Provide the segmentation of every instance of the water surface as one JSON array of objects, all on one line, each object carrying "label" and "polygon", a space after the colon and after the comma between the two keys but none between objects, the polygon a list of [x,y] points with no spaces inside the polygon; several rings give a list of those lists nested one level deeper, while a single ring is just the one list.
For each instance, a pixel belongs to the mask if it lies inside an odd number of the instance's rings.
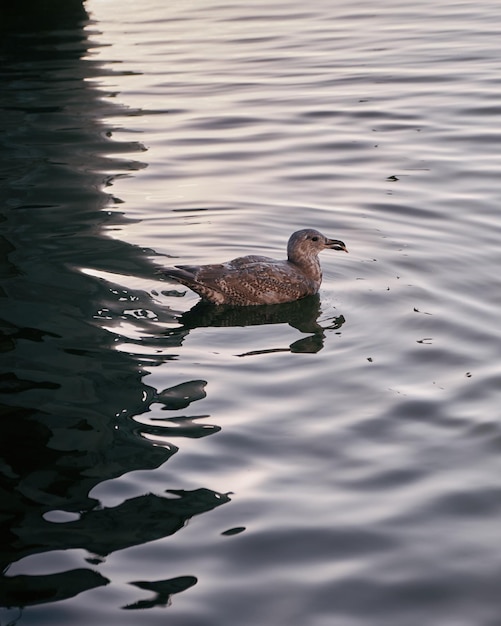
[{"label": "water surface", "polygon": [[[2,325],[4,357],[0,443],[3,535],[0,624],[110,624],[348,626],[494,626],[499,620],[500,431],[499,426],[500,185],[499,31],[501,11],[496,2],[336,2],[173,3],[90,0],[55,23],[11,27],[3,40],[0,100],[2,119]],[[324,282],[319,296],[288,306],[212,311],[197,305],[198,296],[155,275],[157,265],[219,261],[250,252],[282,257],[290,232],[307,225],[345,241],[351,254],[323,253]]]}]

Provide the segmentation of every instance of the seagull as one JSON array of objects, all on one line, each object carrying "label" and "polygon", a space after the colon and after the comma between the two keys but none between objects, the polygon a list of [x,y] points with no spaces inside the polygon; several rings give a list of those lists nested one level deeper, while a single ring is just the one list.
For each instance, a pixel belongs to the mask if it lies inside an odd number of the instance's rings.
[{"label": "seagull", "polygon": [[219,264],[199,265],[181,265],[158,270],[159,274],[172,279],[188,287],[201,297],[202,301],[216,305],[245,306],[276,304],[291,302],[317,293],[321,285],[322,275],[318,254],[325,249],[331,249],[348,252],[343,241],[327,238],[317,230],[308,228],[292,233],[287,245],[287,260],[278,260],[263,256],[252,255],[240,257]]}]

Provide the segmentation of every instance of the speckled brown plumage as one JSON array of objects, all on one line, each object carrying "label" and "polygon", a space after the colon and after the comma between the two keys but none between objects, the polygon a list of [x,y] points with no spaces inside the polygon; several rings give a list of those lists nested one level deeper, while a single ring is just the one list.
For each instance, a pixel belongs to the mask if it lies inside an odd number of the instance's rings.
[{"label": "speckled brown plumage", "polygon": [[327,248],[348,251],[342,241],[329,239],[314,229],[305,229],[296,232],[290,237],[287,248],[288,256],[287,260],[277,260],[262,256],[251,255],[234,259],[225,263],[197,266],[182,265],[158,271],[164,276],[172,278],[196,292],[203,300],[216,305],[224,305],[244,306],[290,302],[318,292],[323,277],[318,257],[319,252]]}]

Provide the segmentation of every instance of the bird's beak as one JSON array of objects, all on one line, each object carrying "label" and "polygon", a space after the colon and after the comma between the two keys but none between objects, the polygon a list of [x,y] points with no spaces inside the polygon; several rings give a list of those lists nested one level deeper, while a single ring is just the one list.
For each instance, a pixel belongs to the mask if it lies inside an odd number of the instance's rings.
[{"label": "bird's beak", "polygon": [[340,240],[333,240],[327,239],[325,245],[326,248],[328,248],[336,250],[344,251],[348,254],[348,251],[344,242]]}]

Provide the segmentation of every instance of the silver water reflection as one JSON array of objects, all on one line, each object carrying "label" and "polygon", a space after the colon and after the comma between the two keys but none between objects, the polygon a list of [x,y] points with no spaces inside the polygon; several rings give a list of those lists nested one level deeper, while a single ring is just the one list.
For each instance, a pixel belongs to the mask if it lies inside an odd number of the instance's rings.
[{"label": "silver water reflection", "polygon": [[[107,237],[107,231],[126,219],[118,209],[122,201],[101,189],[112,187],[115,178],[143,168],[146,164],[129,156],[145,152],[139,142],[112,143],[113,129],[101,122],[115,110],[86,79],[100,75],[100,66],[85,58],[90,44],[83,29],[88,20],[80,3],[73,3],[64,11],[45,16],[48,22],[17,20],[3,35],[0,100],[2,135],[0,154],[3,183],[1,191],[2,252],[6,255],[2,277],[1,347],[5,355],[0,381],[2,397],[0,428],[0,501],[2,525],[0,604],[10,608],[60,601],[111,582],[95,569],[109,553],[177,533],[189,519],[228,502],[229,497],[203,487],[188,491],[167,484],[161,493],[126,498],[116,506],[103,507],[90,493],[97,484],[135,470],[158,468],[178,450],[173,444],[155,441],[156,436],[206,437],[219,429],[199,426],[190,417],[168,420],[161,426],[139,425],[134,417],[148,411],[151,403],[161,403],[166,410],[178,409],[204,397],[203,382],[192,381],[158,392],[142,382],[143,373],[137,359],[115,349],[116,335],[105,329],[95,312],[150,304],[146,294],[124,294],[80,270],[84,267],[147,276],[153,271],[141,249]],[[131,585],[157,593],[157,598],[144,602],[131,586],[131,598],[140,598],[127,609],[167,604],[171,595],[193,586],[196,576],[136,582],[131,571]],[[45,574],[9,574],[10,565],[38,554],[45,555]],[[61,572],[54,555],[80,548],[90,555],[86,562],[74,557],[71,568]],[[174,319],[167,310],[159,315],[164,321]]]}]

